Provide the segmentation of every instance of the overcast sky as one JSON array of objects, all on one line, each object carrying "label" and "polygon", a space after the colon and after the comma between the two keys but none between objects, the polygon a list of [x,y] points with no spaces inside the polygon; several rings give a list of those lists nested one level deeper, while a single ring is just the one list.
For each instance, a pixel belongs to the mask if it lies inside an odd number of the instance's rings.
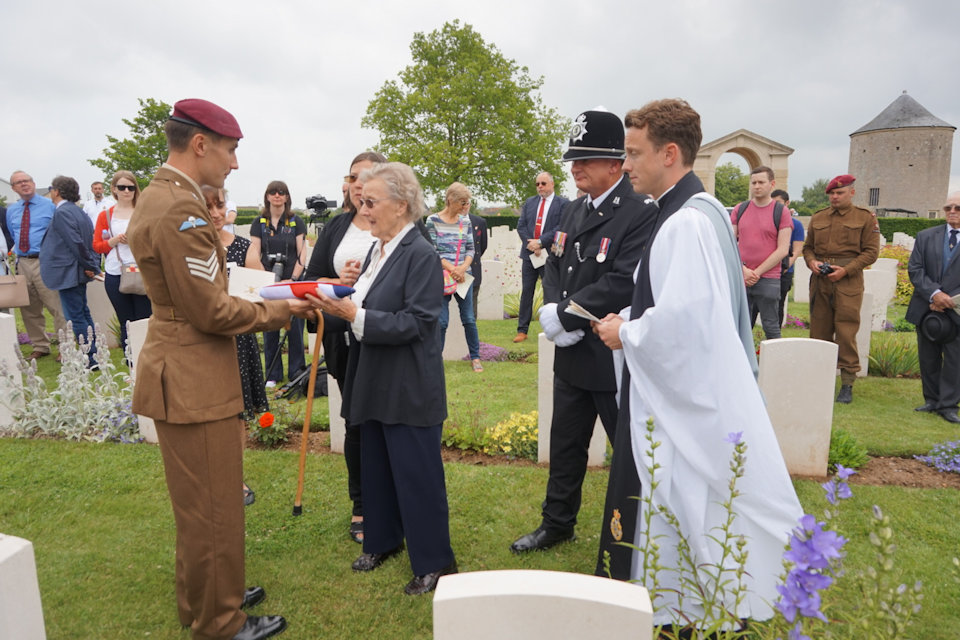
[{"label": "overcast sky", "polygon": [[[738,0],[676,0],[653,2],[603,0],[530,3],[514,0],[409,0],[405,2],[227,1],[101,2],[35,0],[31,2],[2,2],[0,56],[7,73],[0,118],[0,175],[8,179],[14,169],[26,170],[43,186],[58,173],[76,177],[83,188],[102,176],[86,160],[100,156],[108,134],[124,138],[129,132],[120,120],[136,116],[139,97],[170,102],[189,97],[207,98],[235,113],[245,134],[238,151],[240,169],[226,183],[239,205],[262,203],[263,190],[271,179],[287,180],[297,207],[306,196],[319,193],[339,200],[342,178],[353,155],[377,143],[378,133],[359,126],[367,105],[382,84],[411,62],[409,47],[414,31],[429,32],[456,18],[471,25],[507,56],[544,79],[542,100],[568,118],[600,104],[621,116],[629,109],[661,97],[685,97],[702,116],[705,143],[743,127],[793,148],[788,188],[793,196],[816,179],[847,172],[850,133],[870,121],[905,90],[937,117],[960,126],[960,96],[957,89],[960,49],[955,43],[960,3],[896,0],[765,2]],[[960,188],[960,162],[953,162],[951,189]]]}]

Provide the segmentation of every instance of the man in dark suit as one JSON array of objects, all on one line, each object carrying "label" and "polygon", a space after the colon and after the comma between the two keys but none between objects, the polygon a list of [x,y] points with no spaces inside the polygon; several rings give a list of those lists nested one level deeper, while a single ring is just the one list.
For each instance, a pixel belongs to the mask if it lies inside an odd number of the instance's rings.
[{"label": "man in dark suit", "polygon": [[645,196],[636,194],[623,173],[624,131],[620,118],[610,112],[595,110],[578,115],[563,160],[572,162],[571,171],[578,187],[587,194],[565,206],[552,240],[551,253],[544,268],[544,306],[539,317],[545,333],[555,345],[553,416],[550,431],[550,470],[540,527],[515,541],[510,549],[516,553],[544,549],[572,538],[581,500],[581,488],[587,465],[589,443],[598,414],[612,443],[617,420],[616,379],[612,354],[591,331],[588,319],[565,312],[574,302],[599,319],[628,305],[633,291],[633,273],[656,219],[657,207]]},{"label": "man in dark suit", "polygon": [[480,216],[470,213],[469,215],[474,235],[474,239],[475,253],[473,262],[471,264],[471,272],[474,277],[472,292],[473,292],[473,300],[474,318],[478,318],[478,299],[482,278],[482,268],[481,257],[486,250],[488,245],[488,237],[487,226],[484,218]]},{"label": "man in dark suit", "polygon": [[954,312],[956,305],[952,297],[960,291],[960,264],[957,247],[960,242],[960,191],[950,194],[944,207],[946,224],[924,230],[918,233],[908,266],[909,277],[915,289],[909,304],[906,319],[916,325],[922,388],[925,403],[915,411],[936,413],[949,422],[959,425],[958,406],[960,399],[960,342],[957,338],[956,325],[960,324],[960,317]]},{"label": "man in dark suit", "polygon": [[554,181],[550,173],[542,172],[536,176],[536,187],[538,195],[530,198],[523,205],[517,228],[522,244],[519,256],[522,262],[521,270],[522,284],[518,316],[518,332],[513,342],[517,343],[526,340],[532,315],[533,301],[537,280],[543,277],[543,266],[535,267],[531,261],[530,255],[541,257],[544,251],[550,250],[563,206],[568,203],[568,199],[554,194]]}]

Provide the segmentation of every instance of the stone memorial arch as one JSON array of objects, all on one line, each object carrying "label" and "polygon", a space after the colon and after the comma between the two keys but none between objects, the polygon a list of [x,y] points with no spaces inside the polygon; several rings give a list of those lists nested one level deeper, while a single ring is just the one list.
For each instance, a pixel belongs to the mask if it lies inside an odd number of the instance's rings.
[{"label": "stone memorial arch", "polygon": [[776,187],[788,191],[788,159],[794,149],[745,129],[741,129],[727,135],[702,145],[695,160],[694,171],[703,183],[707,192],[715,194],[715,172],[718,161],[723,154],[728,152],[740,155],[752,169],[762,165],[770,167],[775,172]]}]

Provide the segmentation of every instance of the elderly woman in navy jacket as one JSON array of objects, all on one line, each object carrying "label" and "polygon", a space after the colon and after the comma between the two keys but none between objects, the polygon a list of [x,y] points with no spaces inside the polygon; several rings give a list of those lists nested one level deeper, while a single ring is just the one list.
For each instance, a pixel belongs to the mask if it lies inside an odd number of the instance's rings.
[{"label": "elderly woman in navy jacket", "polygon": [[93,321],[87,302],[86,285],[100,270],[100,259],[92,249],[93,227],[89,218],[76,203],[79,199],[79,186],[76,180],[69,177],[59,176],[53,179],[49,194],[56,207],[55,213],[43,238],[39,255],[41,278],[49,289],[58,291],[65,320],[71,322],[75,336],[90,340],[89,365],[94,367],[96,346],[92,336],[88,331],[93,329]]},{"label": "elderly woman in navy jacket", "polygon": [[398,162],[373,166],[362,174],[363,188],[359,214],[369,219],[372,236],[377,240],[366,257],[351,300],[333,300],[320,294],[310,300],[326,313],[347,321],[351,334],[343,404],[343,418],[361,427],[362,487],[364,502],[364,553],[351,565],[355,571],[371,571],[402,550],[405,538],[414,575],[403,591],[413,596],[434,590],[440,577],[458,571],[449,538],[448,508],[441,454],[441,428],[447,412],[439,323],[443,299],[442,272],[436,251],[413,224],[424,210],[423,195],[412,169]]}]

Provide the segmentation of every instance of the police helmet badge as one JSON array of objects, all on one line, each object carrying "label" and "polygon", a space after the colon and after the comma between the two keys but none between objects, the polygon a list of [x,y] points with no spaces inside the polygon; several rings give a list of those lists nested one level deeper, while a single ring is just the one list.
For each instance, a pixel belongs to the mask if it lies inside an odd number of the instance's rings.
[{"label": "police helmet badge", "polygon": [[563,156],[563,161],[571,161],[594,158],[625,159],[624,142],[625,133],[622,121],[618,116],[601,107],[597,107],[591,110],[585,111],[577,116],[572,127],[568,147]]},{"label": "police helmet badge", "polygon": [[576,119],[573,125],[570,135],[570,141],[580,141],[587,132],[586,125],[587,124],[586,117],[586,113],[581,113]]}]

